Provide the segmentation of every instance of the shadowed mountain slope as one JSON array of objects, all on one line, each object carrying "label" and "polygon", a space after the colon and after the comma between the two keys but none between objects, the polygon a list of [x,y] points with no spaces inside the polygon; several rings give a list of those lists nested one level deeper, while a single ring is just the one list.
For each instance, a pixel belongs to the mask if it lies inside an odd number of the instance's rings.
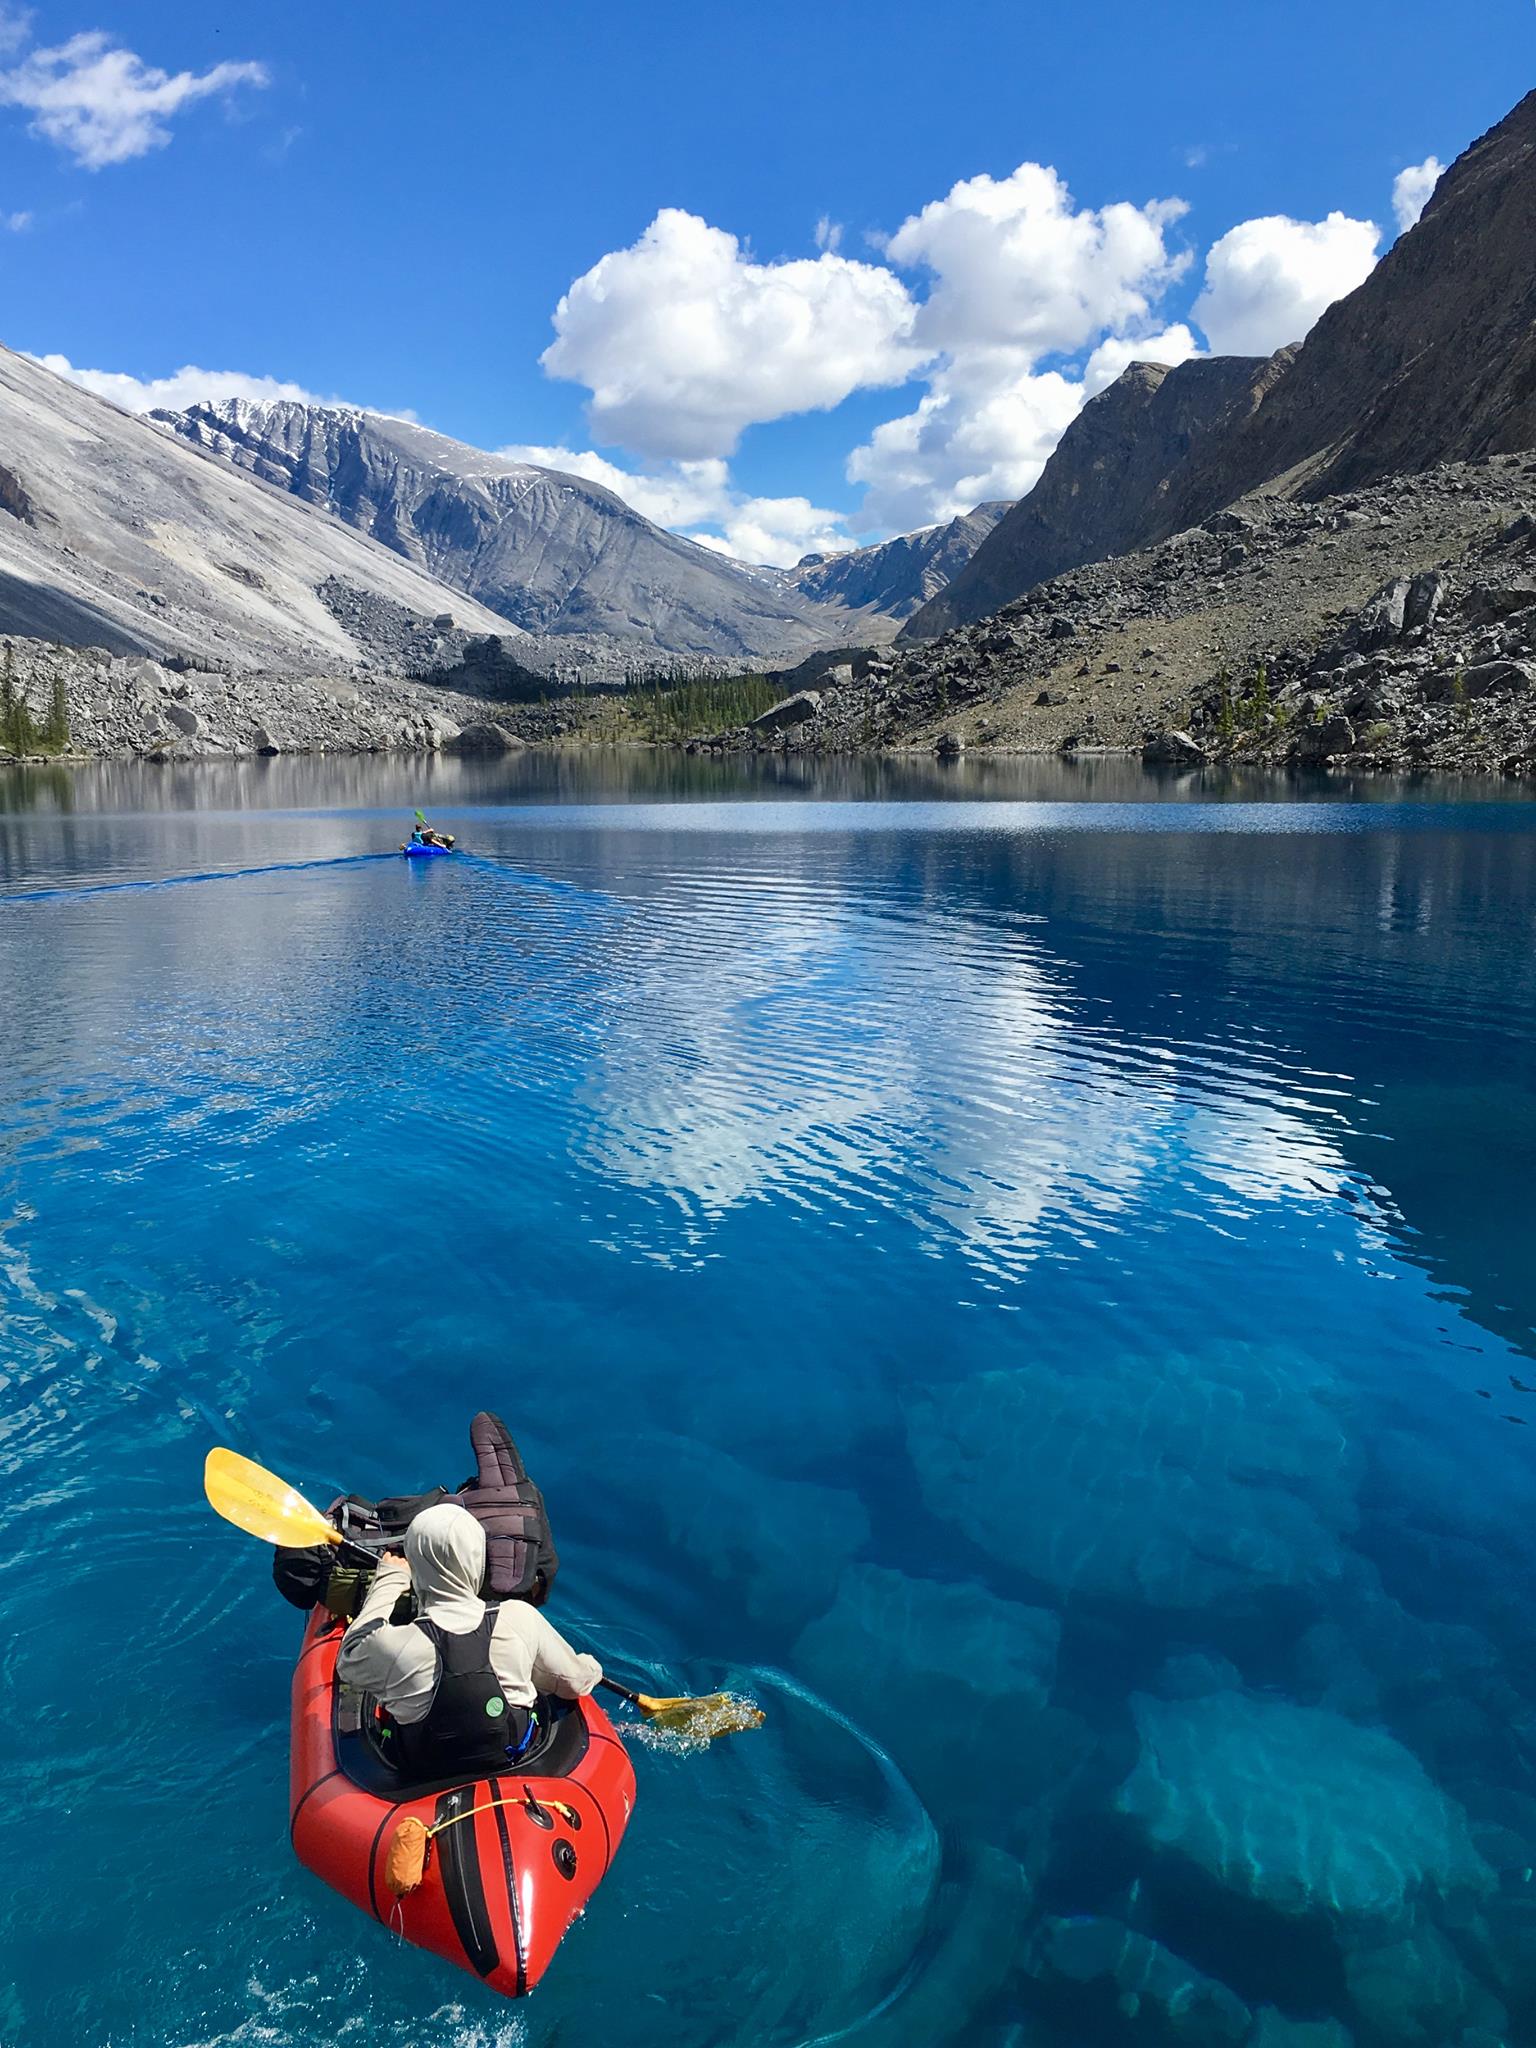
[{"label": "shadowed mountain slope", "polygon": [[905,619],[947,587],[1010,508],[1009,500],[982,504],[955,519],[840,555],[809,555],[784,575],[785,582],[810,600],[876,611],[890,618]]},{"label": "shadowed mountain slope", "polygon": [[1033,491],[1001,522],[950,586],[909,621],[902,637],[927,639],[993,612],[1049,576],[1159,542],[1258,489],[1308,499],[1366,486],[1389,476],[1536,446],[1536,97],[1533,91],[1445,172],[1419,223],[1402,236],[1364,283],[1325,312],[1299,348],[1282,350],[1267,363],[1220,357],[1166,371],[1140,363],[1086,406],[1064,436]]}]

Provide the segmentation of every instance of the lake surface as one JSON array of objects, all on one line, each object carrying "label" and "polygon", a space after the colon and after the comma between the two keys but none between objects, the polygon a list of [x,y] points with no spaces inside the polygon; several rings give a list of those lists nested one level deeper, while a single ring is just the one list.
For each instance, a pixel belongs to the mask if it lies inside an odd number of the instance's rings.
[{"label": "lake surface", "polygon": [[[838,2038],[869,2048],[1136,2048],[1249,2039],[1268,2048],[1536,2042],[1536,1260],[1536,806],[1506,788],[1152,780],[1122,762],[796,767],[556,755],[496,765],[353,762],[0,774],[0,1615],[12,1863],[0,1948],[3,2044],[774,2048]],[[205,1449],[227,1441],[321,1498],[459,1483],[477,1407],[504,1414],[547,1496],[564,1562],[551,1618],[648,1690],[747,1688],[769,1723],[697,1756],[636,1749],[641,1801],[617,1864],[534,2000],[519,2009],[369,1923],[294,1865],[285,1844],[287,1691],[300,1620],[270,1589],[267,1552],[213,1519],[200,1495]],[[452,863],[389,859],[419,800],[462,840]]]}]

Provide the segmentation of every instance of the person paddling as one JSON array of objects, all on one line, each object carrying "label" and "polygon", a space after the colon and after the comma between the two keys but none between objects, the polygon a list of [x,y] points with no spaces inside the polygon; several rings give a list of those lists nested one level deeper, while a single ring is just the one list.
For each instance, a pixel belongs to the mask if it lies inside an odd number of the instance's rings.
[{"label": "person paddling", "polygon": [[418,810],[410,839],[401,849],[401,854],[406,851],[406,846],[439,846],[445,854],[453,849],[453,834],[449,831],[435,831]]},{"label": "person paddling", "polygon": [[[405,1554],[382,1558],[367,1598],[343,1637],[336,1665],[338,1679],[374,1696],[389,1715],[398,1765],[406,1779],[420,1782],[503,1769],[526,1749],[535,1735],[537,1698],[542,1691],[572,1700],[589,1694],[604,1678],[599,1661],[576,1650],[524,1599],[488,1606],[479,1593],[486,1573],[486,1535],[481,1523],[458,1502],[445,1502],[418,1513],[405,1533]],[[398,1598],[409,1589],[416,1595],[417,1619],[397,1625],[390,1618]]]}]

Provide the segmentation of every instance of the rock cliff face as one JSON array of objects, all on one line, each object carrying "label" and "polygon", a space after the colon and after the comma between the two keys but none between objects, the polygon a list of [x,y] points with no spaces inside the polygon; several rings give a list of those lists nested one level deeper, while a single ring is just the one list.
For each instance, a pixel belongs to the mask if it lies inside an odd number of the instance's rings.
[{"label": "rock cliff face", "polygon": [[1283,351],[1273,359],[1229,358],[1193,360],[1175,368],[1138,362],[1084,408],[1051,457],[1034,489],[1001,520],[947,587],[910,618],[902,639],[928,639],[993,612],[1033,585],[1079,564],[1133,550],[1165,531],[1170,501],[1196,454],[1246,420],[1295,352]]},{"label": "rock cliff face", "polygon": [[869,610],[897,620],[908,617],[950,585],[1010,508],[1008,500],[982,504],[955,519],[864,548],[833,556],[808,555],[784,577],[787,584],[812,601]]},{"label": "rock cliff face", "polygon": [[413,566],[312,508],[267,488],[16,354],[0,347],[0,632],[128,654],[181,658],[207,670],[264,667],[289,671],[346,668],[365,652],[319,593],[328,581],[340,582],[422,623],[424,656],[432,651],[432,620],[452,608],[454,626],[472,635],[511,634],[505,620],[442,588]]},{"label": "rock cliff face", "polygon": [[1262,364],[1229,358],[1187,363],[1170,372],[1135,364],[1073,422],[1034,489],[995,530],[948,589],[909,620],[903,637],[926,639],[991,613],[1051,575],[1163,541],[1255,491],[1315,499],[1450,462],[1478,460],[1536,445],[1536,103],[1535,91],[1446,171],[1420,222],[1400,239],[1364,284],[1325,313],[1302,344]]},{"label": "rock cliff face", "polygon": [[599,484],[486,453],[399,419],[337,408],[227,401],[154,416],[180,437],[333,514],[524,629],[544,636],[607,635],[661,654],[738,658],[803,651],[848,633],[796,592],[650,523]]},{"label": "rock cliff face", "polygon": [[1536,446],[1536,94],[1535,90],[1445,171],[1419,223],[1397,242],[1363,285],[1325,312],[1252,421],[1235,438],[1227,460],[1193,476],[1190,499],[1206,517],[1212,492],[1224,492],[1222,503],[1306,464],[1299,494],[1311,498],[1364,487],[1389,476]]}]

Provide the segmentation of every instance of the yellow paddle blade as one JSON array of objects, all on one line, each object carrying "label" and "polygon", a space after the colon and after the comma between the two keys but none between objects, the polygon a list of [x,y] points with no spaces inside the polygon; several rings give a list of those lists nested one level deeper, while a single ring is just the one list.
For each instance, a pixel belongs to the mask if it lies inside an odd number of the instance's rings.
[{"label": "yellow paddle blade", "polygon": [[707,1741],[722,1735],[754,1729],[764,1724],[764,1712],[752,1700],[723,1691],[710,1696],[666,1698],[638,1695],[635,1702],[648,1722],[700,1741]]},{"label": "yellow paddle blade", "polygon": [[297,1548],[323,1543],[340,1544],[343,1540],[338,1531],[298,1492],[274,1474],[234,1451],[218,1446],[210,1451],[205,1462],[204,1485],[209,1503],[220,1516],[242,1530],[275,1545]]}]

